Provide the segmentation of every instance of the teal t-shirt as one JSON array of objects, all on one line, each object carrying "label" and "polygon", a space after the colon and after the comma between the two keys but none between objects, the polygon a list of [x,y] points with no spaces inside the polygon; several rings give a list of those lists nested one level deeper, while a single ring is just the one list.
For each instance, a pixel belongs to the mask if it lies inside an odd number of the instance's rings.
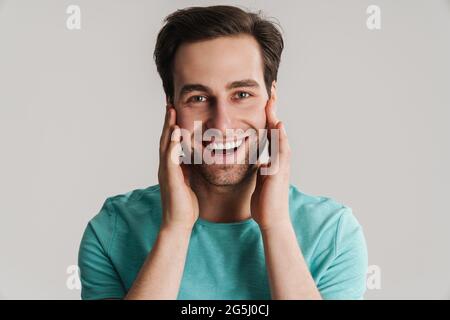
[{"label": "teal t-shirt", "polygon": [[[157,185],[108,198],[99,213],[88,223],[81,242],[78,256],[82,288],[81,299],[123,298],[131,287],[157,237],[161,222],[162,215],[159,186]],[[215,223],[199,218],[192,231],[184,271],[177,299],[271,299],[267,272],[265,264],[263,240],[257,223],[253,219],[232,223]],[[366,244],[361,226],[354,217],[350,208],[342,205],[329,198],[308,195],[291,186],[289,200],[291,220],[301,249],[310,271],[321,294],[324,299],[362,299],[366,288],[367,254]]]}]

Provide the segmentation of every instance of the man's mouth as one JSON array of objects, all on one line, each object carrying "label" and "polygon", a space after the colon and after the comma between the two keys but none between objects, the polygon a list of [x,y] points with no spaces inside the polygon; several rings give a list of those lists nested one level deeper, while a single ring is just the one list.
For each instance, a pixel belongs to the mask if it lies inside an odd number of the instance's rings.
[{"label": "man's mouth", "polygon": [[206,148],[210,151],[212,151],[213,156],[217,154],[228,155],[232,154],[238,150],[241,145],[245,142],[246,138],[239,138],[241,139],[236,139],[232,141],[222,141],[224,142],[216,141],[211,142],[207,141],[203,141]]}]

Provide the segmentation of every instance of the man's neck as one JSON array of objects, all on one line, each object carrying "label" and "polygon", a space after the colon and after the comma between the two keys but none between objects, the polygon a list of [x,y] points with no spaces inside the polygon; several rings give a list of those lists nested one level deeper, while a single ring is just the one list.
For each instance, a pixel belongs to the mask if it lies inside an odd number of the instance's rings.
[{"label": "man's neck", "polygon": [[191,187],[197,196],[199,204],[199,214],[200,218],[213,222],[237,222],[250,219],[251,215],[250,207],[251,203],[251,197],[255,188],[256,178],[256,171],[238,184],[226,186],[219,186],[211,184],[198,174],[191,175]]}]

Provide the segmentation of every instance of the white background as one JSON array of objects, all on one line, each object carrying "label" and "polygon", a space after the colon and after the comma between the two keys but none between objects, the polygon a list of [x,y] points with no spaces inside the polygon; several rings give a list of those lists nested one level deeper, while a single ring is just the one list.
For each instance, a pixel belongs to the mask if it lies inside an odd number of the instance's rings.
[{"label": "white background", "polygon": [[[249,9],[262,9],[266,14],[277,18],[283,27],[286,46],[278,75],[279,116],[285,122],[293,151],[292,182],[305,193],[329,196],[351,207],[364,228],[369,250],[369,263],[381,267],[381,289],[367,291],[366,299],[390,298],[450,298],[449,202],[450,180],[450,2],[442,0],[424,1],[324,1],[238,1]],[[165,105],[162,86],[152,58],[156,35],[165,16],[176,9],[195,4],[218,4],[212,1],[58,1],[54,0],[24,1],[0,1],[0,299],[79,299],[80,291],[66,288],[66,267],[77,263],[78,245],[87,222],[96,214],[107,197],[157,183],[158,143]],[[81,30],[69,31],[66,27],[66,7],[72,3],[81,7]],[[381,30],[371,31],[366,28],[366,9],[371,3],[381,7]]]}]

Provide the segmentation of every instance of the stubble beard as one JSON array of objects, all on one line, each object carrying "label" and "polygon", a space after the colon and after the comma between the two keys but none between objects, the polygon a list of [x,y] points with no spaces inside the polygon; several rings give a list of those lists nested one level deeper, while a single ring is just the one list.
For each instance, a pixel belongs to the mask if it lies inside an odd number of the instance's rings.
[{"label": "stubble beard", "polygon": [[250,150],[258,150],[257,148],[264,149],[266,142],[265,138],[254,142],[258,146],[253,148],[248,146],[246,151],[245,162],[241,164],[207,164],[203,162],[200,164],[196,164],[190,165],[195,176],[200,176],[206,183],[214,186],[225,187],[235,186],[240,184],[250,178],[254,174],[257,169],[258,164],[250,164]]}]

